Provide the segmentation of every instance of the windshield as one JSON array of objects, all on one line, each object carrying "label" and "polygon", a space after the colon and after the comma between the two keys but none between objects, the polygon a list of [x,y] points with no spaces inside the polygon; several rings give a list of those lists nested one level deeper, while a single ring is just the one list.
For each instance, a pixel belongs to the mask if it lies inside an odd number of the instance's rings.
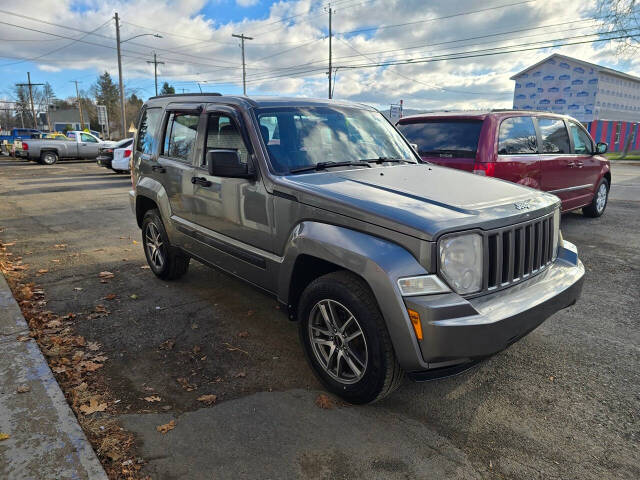
[{"label": "windshield", "polygon": [[410,142],[418,145],[418,151],[420,155],[428,156],[461,157],[475,157],[482,124],[482,121],[455,121],[445,120],[416,123],[399,124],[398,128]]},{"label": "windshield", "polygon": [[348,107],[321,106],[323,107],[292,107],[258,108],[256,112],[262,137],[266,145],[273,168],[279,173],[286,173],[332,162],[343,163],[384,160],[402,160],[415,163],[416,159],[410,147],[387,120],[378,112]]}]

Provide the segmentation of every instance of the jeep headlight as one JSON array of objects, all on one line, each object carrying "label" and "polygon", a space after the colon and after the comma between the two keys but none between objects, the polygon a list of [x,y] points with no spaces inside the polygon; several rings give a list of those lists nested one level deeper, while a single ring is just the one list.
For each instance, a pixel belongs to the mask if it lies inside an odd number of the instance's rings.
[{"label": "jeep headlight", "polygon": [[439,245],[439,262],[441,274],[453,290],[460,294],[469,294],[481,290],[483,282],[483,240],[480,234],[464,234],[441,238]]}]

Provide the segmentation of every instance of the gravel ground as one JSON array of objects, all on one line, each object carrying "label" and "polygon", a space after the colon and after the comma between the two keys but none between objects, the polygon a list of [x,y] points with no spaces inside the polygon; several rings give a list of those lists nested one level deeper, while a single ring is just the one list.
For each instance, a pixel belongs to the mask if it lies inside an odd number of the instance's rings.
[{"label": "gravel ground", "polygon": [[[604,217],[592,221],[575,212],[562,216],[564,238],[576,243],[587,271],[582,298],[574,307],[558,313],[521,341],[476,368],[457,377],[420,384],[407,381],[395,394],[374,406],[319,408],[313,403],[321,388],[304,360],[295,325],[287,320],[273,299],[231,277],[193,262],[188,275],[174,283],[157,280],[145,266],[139,231],[128,205],[129,178],[85,162],[64,162],[51,167],[0,158],[0,241],[16,243],[8,249],[30,266],[27,276],[45,289],[48,308],[58,314],[76,313],[75,329],[88,340],[101,343],[108,358],[99,380],[113,393],[122,424],[136,435],[139,454],[148,461],[144,471],[159,479],[184,478],[560,478],[565,479],[640,478],[639,420],[640,404],[640,166],[614,164],[612,197]],[[217,404],[207,408],[196,399],[203,394],[217,394]],[[177,427],[164,436],[154,427],[174,419]],[[88,317],[98,304],[110,311],[106,316]],[[98,275],[105,270],[115,277],[102,284]],[[145,402],[150,391],[162,398],[161,402]]]}]

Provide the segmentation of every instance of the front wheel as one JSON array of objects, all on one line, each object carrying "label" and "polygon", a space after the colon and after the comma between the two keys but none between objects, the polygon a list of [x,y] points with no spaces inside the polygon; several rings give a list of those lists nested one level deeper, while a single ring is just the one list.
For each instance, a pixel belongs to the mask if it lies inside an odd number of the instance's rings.
[{"label": "front wheel", "polygon": [[158,210],[153,209],[146,212],[143,219],[142,228],[142,235],[144,251],[148,264],[155,275],[164,280],[172,280],[180,278],[187,272],[190,259],[190,257],[170,245],[168,237]]},{"label": "front wheel", "polygon": [[582,209],[584,215],[588,217],[595,218],[600,217],[604,212],[608,202],[609,184],[608,180],[606,178],[602,178],[599,184],[591,203],[587,206]]},{"label": "front wheel", "polygon": [[58,155],[54,152],[43,152],[41,155],[41,163],[45,165],[51,165],[55,164],[58,160]]},{"label": "front wheel", "polygon": [[301,297],[298,310],[299,334],[307,359],[315,373],[329,391],[354,404],[370,403],[381,399],[393,392],[401,383],[403,373],[397,361],[385,323],[374,296],[367,284],[359,277],[347,271],[338,271],[320,277],[307,286]]}]

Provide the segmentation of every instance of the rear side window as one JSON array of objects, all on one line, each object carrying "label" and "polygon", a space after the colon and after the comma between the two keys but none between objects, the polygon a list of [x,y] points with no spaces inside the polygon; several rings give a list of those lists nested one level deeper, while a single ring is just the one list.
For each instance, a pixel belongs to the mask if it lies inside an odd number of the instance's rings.
[{"label": "rear side window", "polygon": [[190,162],[191,158],[191,153],[196,145],[197,130],[200,114],[191,113],[171,112],[167,122],[164,142],[163,155],[183,161]]},{"label": "rear side window", "polygon": [[570,153],[570,146],[569,137],[563,120],[559,119],[545,118],[538,117],[538,125],[540,130],[542,143],[542,153],[555,153],[566,154]]},{"label": "rear side window", "polygon": [[136,150],[146,154],[152,154],[156,151],[157,141],[157,128],[161,118],[162,108],[150,108],[144,110],[141,117],[139,127],[137,133],[137,137]]},{"label": "rear side window", "polygon": [[462,121],[432,121],[421,123],[398,124],[398,128],[410,143],[417,144],[419,155],[430,155],[456,157],[475,157],[482,126],[482,120]]},{"label": "rear side window", "polygon": [[527,154],[537,153],[537,140],[535,128],[531,117],[520,116],[522,117],[515,117],[504,119],[500,125],[498,145],[498,154],[506,155]]},{"label": "rear side window", "polygon": [[574,122],[569,121],[569,127],[574,145],[574,153],[579,154],[585,154],[590,155],[593,153],[592,148],[592,144],[591,139],[587,133]]}]

